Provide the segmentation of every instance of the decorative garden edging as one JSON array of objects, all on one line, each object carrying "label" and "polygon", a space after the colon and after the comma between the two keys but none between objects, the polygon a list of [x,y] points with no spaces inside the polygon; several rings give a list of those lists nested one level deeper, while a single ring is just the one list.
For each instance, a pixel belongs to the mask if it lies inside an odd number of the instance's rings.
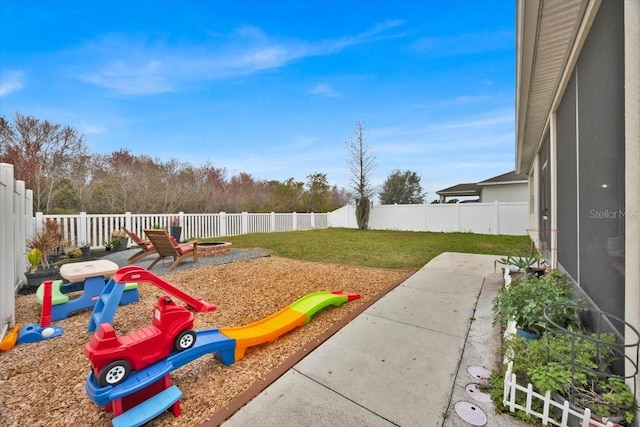
[{"label": "decorative garden edging", "polygon": [[[556,402],[548,390],[543,396],[533,390],[533,385],[529,382],[526,387],[518,385],[516,373],[512,373],[512,362],[508,362],[508,368],[505,374],[504,382],[503,405],[512,412],[519,410],[523,411],[527,414],[540,418],[543,425],[553,425],[561,427],[568,427],[570,418],[575,416],[582,427],[614,427],[618,425],[611,422],[598,421],[591,418],[591,411],[588,407],[583,411],[578,408],[571,408],[570,402],[566,400],[562,403]],[[521,392],[526,393],[526,406],[516,403],[516,393]],[[532,410],[533,403],[533,399],[541,400],[543,404],[543,413]],[[549,416],[554,408],[561,411],[560,421]]]},{"label": "decorative garden edging", "polygon": [[[519,360],[513,346],[506,346],[503,363],[506,368],[503,381],[502,404],[505,409],[511,412],[521,411],[530,417],[540,419],[543,425],[553,425],[561,427],[616,427],[627,426],[624,422],[624,411],[620,416],[599,418],[592,410],[599,408],[588,405],[583,410],[581,405],[574,405],[573,399],[566,399],[558,393],[548,390],[544,395],[535,391],[532,382],[524,386],[517,384],[517,376],[513,369],[514,360]],[[596,343],[596,348],[608,348],[618,356],[635,366],[635,375],[638,374],[638,360],[640,341],[640,333],[621,319],[592,307],[580,307],[586,313],[596,312],[596,324],[597,338],[568,329],[552,321],[547,311],[564,304],[552,304],[546,307],[544,315],[547,323],[551,328],[547,333],[553,332],[562,335],[568,335],[571,343],[570,359],[564,360],[560,363],[569,363],[571,367],[571,381],[572,385],[575,372],[573,367],[577,360],[574,351],[574,340],[586,340]],[[612,327],[614,321],[623,324],[625,329],[632,331],[638,339],[635,343],[617,343],[605,341],[600,335],[601,323],[605,323]],[[503,338],[508,339],[517,332],[516,323],[513,319],[507,322]],[[612,374],[592,367],[583,369],[590,370],[605,378],[618,378],[624,382],[625,377]],[[509,289],[512,284],[512,279],[509,270],[504,271],[505,289]],[[635,361],[625,355],[624,351],[627,347],[636,349],[632,353],[636,354]],[[610,407],[614,407],[621,402],[609,397]],[[636,389],[630,392],[636,397]],[[549,341],[546,348],[551,351]],[[613,389],[606,394],[614,393]],[[600,354],[600,350],[596,350],[596,354]]]}]

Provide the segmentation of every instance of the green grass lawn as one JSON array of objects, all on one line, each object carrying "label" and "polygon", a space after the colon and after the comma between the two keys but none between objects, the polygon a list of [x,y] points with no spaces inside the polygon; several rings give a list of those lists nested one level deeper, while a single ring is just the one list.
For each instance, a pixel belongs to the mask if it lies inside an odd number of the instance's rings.
[{"label": "green grass lawn", "polygon": [[362,231],[354,229],[331,228],[320,230],[253,234],[205,240],[214,241],[231,241],[236,248],[242,249],[259,248],[267,249],[272,255],[301,260],[394,269],[418,270],[434,257],[444,252],[458,252],[479,254],[514,255],[530,250],[530,238],[526,236],[489,235],[464,233],[418,232],[379,230],[370,230]]}]

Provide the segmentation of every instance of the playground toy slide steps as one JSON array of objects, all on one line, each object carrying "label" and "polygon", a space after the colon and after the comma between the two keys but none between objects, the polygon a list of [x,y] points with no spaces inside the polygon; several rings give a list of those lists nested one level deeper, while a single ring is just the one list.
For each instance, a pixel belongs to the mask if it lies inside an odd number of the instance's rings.
[{"label": "playground toy slide steps", "polygon": [[113,427],[127,427],[140,426],[154,419],[172,406],[177,401],[182,397],[182,391],[174,385],[159,393],[140,404],[132,408],[120,415],[113,418],[112,423]]}]

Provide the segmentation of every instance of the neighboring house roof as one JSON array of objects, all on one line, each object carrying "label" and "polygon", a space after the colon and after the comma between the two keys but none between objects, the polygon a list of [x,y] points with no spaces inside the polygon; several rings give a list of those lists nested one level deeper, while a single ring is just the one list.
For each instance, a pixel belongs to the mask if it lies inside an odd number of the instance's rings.
[{"label": "neighboring house roof", "polygon": [[478,188],[476,183],[463,183],[437,191],[436,194],[447,197],[460,196],[480,196],[480,191]]},{"label": "neighboring house roof", "polygon": [[516,183],[528,183],[528,175],[524,174],[516,174],[514,170],[488,179],[480,182],[477,184],[478,186],[489,185],[509,184]]},{"label": "neighboring house roof", "polygon": [[481,186],[490,185],[521,183],[528,183],[528,175],[524,174],[516,174],[514,170],[506,173],[487,179],[478,183],[466,183],[458,184],[435,192],[440,196],[444,197],[481,196]]}]

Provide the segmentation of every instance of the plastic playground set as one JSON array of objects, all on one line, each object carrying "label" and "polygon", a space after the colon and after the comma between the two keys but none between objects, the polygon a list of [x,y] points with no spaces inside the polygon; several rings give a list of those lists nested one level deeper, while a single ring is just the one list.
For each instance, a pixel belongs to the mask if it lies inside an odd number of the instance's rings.
[{"label": "plastic playground set", "polygon": [[[62,335],[62,327],[50,325],[52,321],[61,320],[78,311],[93,308],[87,332],[95,332],[84,348],[84,354],[91,363],[91,369],[86,378],[86,391],[89,398],[97,405],[113,413],[112,426],[117,427],[139,426],[170,410],[175,417],[180,415],[181,390],[171,382],[171,372],[205,355],[211,355],[227,366],[244,357],[247,348],[276,340],[280,336],[309,322],[312,316],[320,310],[331,305],[336,306],[360,298],[359,294],[336,291],[321,291],[304,296],[285,308],[259,321],[238,327],[193,331],[195,312],[210,312],[216,310],[216,306],[188,294],[145,269],[137,266],[118,267],[114,262],[103,260],[63,265],[60,275],[71,282],[45,281],[38,290],[35,297],[41,305],[41,324],[17,325],[0,343],[0,350],[8,350],[16,344],[32,343]],[[139,301],[138,287],[140,283],[151,284],[166,293],[159,297],[153,311],[151,325],[122,336],[117,335],[112,324],[118,306]],[[81,290],[83,292],[72,300],[65,294]],[[174,298],[183,301],[189,308],[174,303]]]}]

